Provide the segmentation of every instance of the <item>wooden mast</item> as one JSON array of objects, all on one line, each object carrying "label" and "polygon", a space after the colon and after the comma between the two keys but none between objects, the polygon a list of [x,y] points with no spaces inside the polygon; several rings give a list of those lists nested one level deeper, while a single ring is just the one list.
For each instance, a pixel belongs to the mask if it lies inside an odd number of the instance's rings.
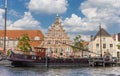
[{"label": "wooden mast", "polygon": [[5,11],[5,15],[4,28],[4,52],[6,52],[6,29],[7,21],[6,23],[7,15],[7,0],[4,0],[5,2],[4,1],[5,5],[4,4]]},{"label": "wooden mast", "polygon": [[101,24],[99,25],[100,37],[100,53],[101,51],[100,57],[102,57],[102,44],[101,33]]}]

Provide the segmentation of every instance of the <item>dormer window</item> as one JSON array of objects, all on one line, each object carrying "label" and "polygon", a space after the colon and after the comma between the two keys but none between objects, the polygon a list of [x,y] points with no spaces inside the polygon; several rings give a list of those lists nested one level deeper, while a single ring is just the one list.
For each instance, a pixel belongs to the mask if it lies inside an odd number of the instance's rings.
[{"label": "dormer window", "polygon": [[36,40],[40,40],[40,37],[37,36],[33,39]]}]

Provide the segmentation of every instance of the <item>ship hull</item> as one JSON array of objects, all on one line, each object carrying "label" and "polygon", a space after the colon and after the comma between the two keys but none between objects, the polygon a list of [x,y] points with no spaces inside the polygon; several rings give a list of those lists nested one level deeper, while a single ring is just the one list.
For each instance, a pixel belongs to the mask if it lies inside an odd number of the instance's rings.
[{"label": "ship hull", "polygon": [[14,66],[39,66],[52,67],[67,66],[67,67],[70,66],[70,67],[73,66],[89,66],[89,58],[53,58],[43,55],[45,56],[39,55],[33,55],[21,54],[17,54],[13,52],[12,52],[8,59],[9,60],[11,61],[11,65]]},{"label": "ship hull", "polygon": [[27,66],[32,66],[37,67],[35,66],[39,67],[37,66],[42,67],[81,67],[85,66],[83,67],[87,66],[85,67],[89,66],[89,63],[87,58],[82,58],[68,59],[54,59],[52,58],[47,60],[45,59],[42,61],[15,61],[17,60],[11,61],[12,63],[11,64],[12,66],[21,67],[21,66],[26,67],[24,66],[29,67]]}]

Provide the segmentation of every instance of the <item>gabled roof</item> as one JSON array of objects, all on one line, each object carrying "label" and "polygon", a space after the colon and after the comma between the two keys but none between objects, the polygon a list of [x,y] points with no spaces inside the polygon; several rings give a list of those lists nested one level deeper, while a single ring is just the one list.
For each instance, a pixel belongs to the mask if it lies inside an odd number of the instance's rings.
[{"label": "gabled roof", "polygon": [[[22,35],[27,34],[29,37],[31,39],[37,36],[40,36],[38,37],[43,38],[44,37],[43,33],[39,30],[6,30],[6,36],[9,38],[15,39],[18,38]],[[0,30],[0,37],[4,37],[4,30]]]},{"label": "gabled roof", "polygon": [[[6,37],[7,35],[8,39],[15,40],[19,38],[21,36],[25,34],[27,34],[29,37],[31,41],[30,40],[30,45],[33,46],[39,46],[40,45],[43,39],[44,37],[43,33],[39,30],[6,30]],[[0,37],[3,38],[4,38],[4,30],[0,30]],[[37,41],[33,39],[37,36],[37,37],[41,37],[39,38],[42,39],[42,40],[38,40]]]},{"label": "gabled roof", "polygon": [[102,30],[99,30],[94,39],[97,37],[101,36],[106,37],[111,37],[111,36],[107,31],[102,28],[100,29]]}]

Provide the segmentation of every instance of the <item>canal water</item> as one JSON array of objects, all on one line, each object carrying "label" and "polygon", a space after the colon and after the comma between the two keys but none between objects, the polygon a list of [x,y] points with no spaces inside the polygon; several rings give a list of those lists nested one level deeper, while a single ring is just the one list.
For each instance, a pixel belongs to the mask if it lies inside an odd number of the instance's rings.
[{"label": "canal water", "polygon": [[87,67],[89,68],[86,67],[82,68],[84,67],[74,68],[70,67],[72,68],[48,68],[50,69],[35,67],[16,67],[4,66],[0,66],[0,76],[120,76],[120,67],[93,67],[95,68],[91,67]]}]

